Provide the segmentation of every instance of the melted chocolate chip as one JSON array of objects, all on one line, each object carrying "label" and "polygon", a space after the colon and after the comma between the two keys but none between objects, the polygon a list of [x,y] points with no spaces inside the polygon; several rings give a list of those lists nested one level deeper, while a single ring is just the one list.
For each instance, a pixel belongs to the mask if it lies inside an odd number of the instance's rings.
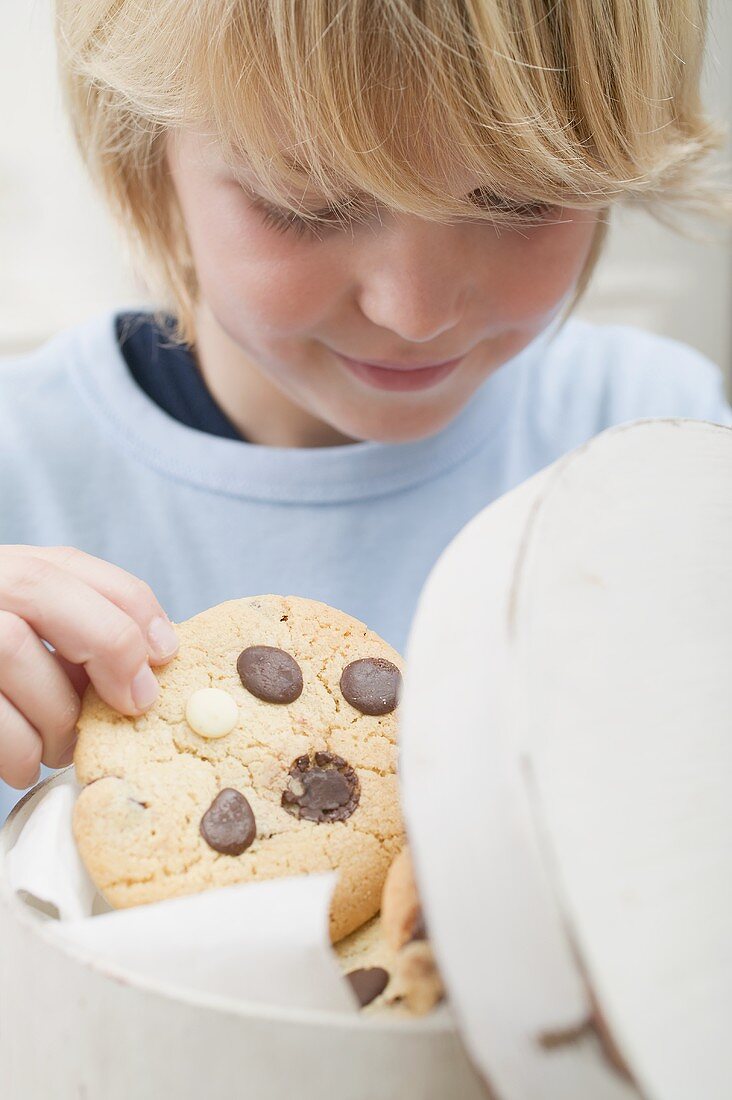
[{"label": "melted chocolate chip", "polygon": [[224,854],[236,856],[245,851],[252,843],[256,836],[256,824],[253,812],[246,798],[239,792],[231,788],[225,788],[219,793],[203,816],[200,825],[201,834],[211,848]]},{"label": "melted chocolate chip", "polygon": [[350,663],[343,671],[340,682],[341,691],[345,699],[355,708],[365,714],[376,716],[387,714],[396,708],[401,684],[401,675],[399,669],[391,662],[382,658],[363,658]]},{"label": "melted chocolate chip", "polygon": [[296,759],[290,769],[288,788],[283,792],[281,803],[284,809],[295,817],[318,823],[343,821],[350,817],[356,808],[360,798],[360,784],[356,772],[343,758],[328,752],[317,752],[312,759],[307,754]]},{"label": "melted chocolate chip", "polygon": [[301,668],[290,654],[279,648],[267,646],[252,646],[242,651],[237,660],[237,669],[243,685],[251,693],[263,701],[279,704],[290,704],[299,697],[303,689],[303,680]]},{"label": "melted chocolate chip", "polygon": [[364,1007],[369,1004],[384,991],[389,981],[389,975],[387,971],[379,966],[370,968],[361,968],[350,972],[346,976],[361,1006]]}]

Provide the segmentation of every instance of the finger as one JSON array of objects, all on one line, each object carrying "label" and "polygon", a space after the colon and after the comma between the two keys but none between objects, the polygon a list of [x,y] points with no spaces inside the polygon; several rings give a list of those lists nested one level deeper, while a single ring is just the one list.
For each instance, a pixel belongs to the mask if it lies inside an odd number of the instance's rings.
[{"label": "finger", "polygon": [[149,666],[147,648],[138,624],[109,600],[65,570],[40,557],[26,556],[3,556],[0,572],[0,606],[25,620],[41,638],[47,640],[68,661],[83,665],[102,699],[119,712],[130,715],[139,714],[151,706],[158,694],[157,681]]},{"label": "finger", "polygon": [[73,664],[65,659],[63,656],[54,650],[50,650],[54,659],[66,675],[80,699],[82,698],[85,690],[89,683],[89,677],[83,666]]},{"label": "finger", "polygon": [[9,612],[0,611],[0,691],[5,697],[38,733],[43,743],[42,762],[51,767],[59,767],[59,762],[75,739],[75,731],[80,709],[80,698],[55,657],[47,649],[27,622]]},{"label": "finger", "polygon": [[[68,678],[79,698],[81,704],[85,690],[91,681],[83,666],[73,664],[56,652],[52,650],[54,658]],[[63,768],[73,763],[74,751],[76,743],[75,737],[66,750],[59,758],[56,767]]]},{"label": "finger", "polygon": [[179,643],[173,627],[149,585],[132,574],[113,564],[72,547],[57,546],[53,547],[24,546],[7,548],[11,551],[21,552],[50,562],[89,585],[125,612],[137,623],[146,642],[151,663],[162,664],[170,660],[177,651]]},{"label": "finger", "polygon": [[0,693],[0,778],[14,788],[22,790],[35,784],[39,778],[42,750],[42,741],[37,732],[9,701]]}]

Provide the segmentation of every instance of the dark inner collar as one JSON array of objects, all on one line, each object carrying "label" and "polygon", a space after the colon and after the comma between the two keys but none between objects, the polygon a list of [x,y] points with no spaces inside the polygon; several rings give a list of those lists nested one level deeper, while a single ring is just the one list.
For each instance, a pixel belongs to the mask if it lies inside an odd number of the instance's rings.
[{"label": "dark inner collar", "polygon": [[237,441],[247,441],[217,403],[206,384],[191,346],[178,343],[173,340],[174,318],[168,316],[161,318],[149,313],[122,313],[115,318],[115,330],[120,351],[135,382],[156,405],[175,420],[187,426],[209,434]]}]

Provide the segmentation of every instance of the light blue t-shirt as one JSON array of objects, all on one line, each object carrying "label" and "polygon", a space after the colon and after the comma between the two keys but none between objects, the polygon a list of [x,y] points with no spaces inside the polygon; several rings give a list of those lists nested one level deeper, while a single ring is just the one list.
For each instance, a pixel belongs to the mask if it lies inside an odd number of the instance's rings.
[{"label": "light blue t-shirt", "polygon": [[[0,363],[0,542],[75,546],[119,565],[148,582],[173,620],[180,620],[227,599],[258,593],[296,594],[327,602],[362,620],[402,652],[421,587],[440,552],[479,509],[610,425],[645,417],[687,417],[732,424],[718,369],[690,347],[624,326],[597,327],[573,319],[557,331],[556,324],[486,380],[465,409],[438,435],[412,443],[392,445],[368,443],[313,449],[274,448],[215,437],[187,427],[169,417],[136,385],[116,344],[113,314],[106,314],[57,337],[32,355]],[[0,783],[0,821],[20,795]]]}]

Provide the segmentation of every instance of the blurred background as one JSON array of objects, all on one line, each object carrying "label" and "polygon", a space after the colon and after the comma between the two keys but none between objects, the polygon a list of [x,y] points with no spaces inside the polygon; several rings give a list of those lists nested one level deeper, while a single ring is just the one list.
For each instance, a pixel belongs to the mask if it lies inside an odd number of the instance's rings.
[{"label": "blurred background", "polygon": [[[142,305],[147,301],[146,291],[129,264],[122,241],[84,175],[61,108],[52,35],[52,0],[0,0],[0,101],[2,105],[2,138],[0,154],[0,355],[31,348],[61,329],[108,308]],[[638,212],[621,212],[615,219],[608,248],[579,314],[592,320],[633,324],[686,341],[724,368],[732,396],[732,253],[729,238],[718,229],[715,243],[707,244],[681,238]],[[732,123],[732,0],[712,0],[712,22],[705,77],[706,99],[712,112]]]}]

